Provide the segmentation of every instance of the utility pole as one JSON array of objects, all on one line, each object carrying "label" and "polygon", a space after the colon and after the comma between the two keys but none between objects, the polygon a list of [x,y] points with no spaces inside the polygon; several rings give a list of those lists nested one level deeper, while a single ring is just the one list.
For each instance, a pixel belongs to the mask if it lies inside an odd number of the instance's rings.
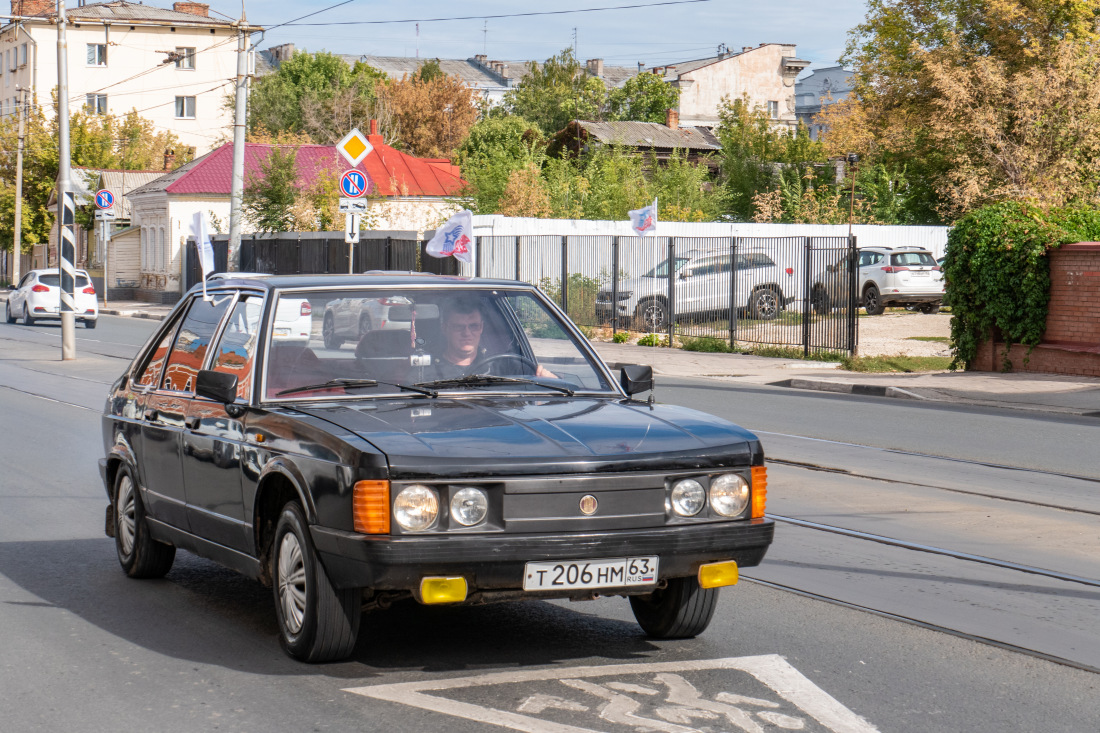
[{"label": "utility pole", "polygon": [[58,0],[58,107],[59,143],[58,214],[57,212],[60,280],[60,311],[62,331],[62,360],[72,360],[76,358],[75,345],[75,267],[75,233],[74,229],[75,207],[71,183],[71,165],[68,100],[66,17],[65,0]]},{"label": "utility pole", "polygon": [[14,222],[13,264],[11,281],[13,285],[18,283],[20,278],[21,254],[22,245],[21,238],[22,214],[23,153],[24,149],[27,90],[20,87],[16,89],[19,96],[18,143],[17,147],[15,205]]},{"label": "utility pole", "polygon": [[231,193],[230,229],[228,246],[227,269],[231,272],[239,272],[244,179],[246,110],[247,98],[247,58],[248,38],[244,5],[243,1],[241,18],[238,24],[238,46],[233,145],[233,159]]}]

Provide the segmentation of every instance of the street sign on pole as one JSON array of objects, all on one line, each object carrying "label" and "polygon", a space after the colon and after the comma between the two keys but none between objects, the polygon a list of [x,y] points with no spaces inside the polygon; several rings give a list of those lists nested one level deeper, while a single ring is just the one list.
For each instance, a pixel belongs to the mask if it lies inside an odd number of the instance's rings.
[{"label": "street sign on pole", "polygon": [[359,242],[360,215],[356,214],[350,213],[345,216],[345,242],[349,244],[354,244]]},{"label": "street sign on pole", "polygon": [[364,172],[353,169],[344,172],[341,178],[340,185],[341,192],[344,197],[355,198],[361,197],[365,195],[370,181]]},{"label": "street sign on pole", "polygon": [[102,210],[111,209],[114,203],[114,195],[109,189],[99,189],[95,195],[95,204],[98,209]]},{"label": "street sign on pole", "polygon": [[112,221],[116,219],[116,214],[113,210],[105,209],[97,209],[95,212],[95,220],[100,221]]},{"label": "street sign on pole", "polygon": [[361,161],[373,150],[373,146],[363,134],[355,127],[342,139],[336,145],[338,153],[353,167],[358,166]]},{"label": "street sign on pole", "polygon": [[339,206],[338,211],[342,213],[353,214],[361,214],[366,212],[368,207],[368,201],[361,198],[355,198],[341,197],[339,200]]}]

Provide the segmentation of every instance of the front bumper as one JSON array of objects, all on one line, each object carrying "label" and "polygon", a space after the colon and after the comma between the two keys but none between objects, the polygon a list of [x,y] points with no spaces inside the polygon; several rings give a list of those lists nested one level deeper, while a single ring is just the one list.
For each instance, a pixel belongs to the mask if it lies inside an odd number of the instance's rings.
[{"label": "front bumper", "polygon": [[[315,526],[311,527],[312,538],[332,582],[339,588],[361,588],[415,591],[424,576],[465,576],[471,594],[477,591],[521,590],[525,563],[532,561],[583,560],[632,556],[659,555],[659,580],[694,575],[701,564],[734,559],[742,568],[760,564],[774,535],[774,522],[768,518],[743,521],[584,533],[567,533],[424,536],[372,536]],[[613,594],[615,589],[599,589],[600,594]],[[554,597],[539,591],[538,597]]]}]

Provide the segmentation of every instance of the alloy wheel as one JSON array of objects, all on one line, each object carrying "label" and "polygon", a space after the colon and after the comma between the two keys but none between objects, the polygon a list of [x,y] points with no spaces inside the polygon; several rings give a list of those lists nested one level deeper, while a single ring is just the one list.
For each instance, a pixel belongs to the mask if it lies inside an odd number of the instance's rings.
[{"label": "alloy wheel", "polygon": [[306,569],[301,546],[296,535],[292,532],[286,532],[280,543],[278,561],[278,591],[284,622],[290,635],[296,635],[302,630],[306,608]]},{"label": "alloy wheel", "polygon": [[135,498],[132,481],[128,475],[122,477],[119,483],[116,501],[116,529],[123,554],[128,557],[133,553],[136,528],[136,515]]}]

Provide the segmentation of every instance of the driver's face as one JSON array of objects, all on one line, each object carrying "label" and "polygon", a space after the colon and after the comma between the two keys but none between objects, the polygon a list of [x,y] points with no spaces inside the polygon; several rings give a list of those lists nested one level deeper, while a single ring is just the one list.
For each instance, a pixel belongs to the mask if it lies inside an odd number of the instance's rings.
[{"label": "driver's face", "polygon": [[448,351],[447,356],[453,361],[472,359],[476,356],[483,328],[483,320],[481,314],[477,312],[467,314],[459,313],[451,313],[446,320],[444,328]]}]

